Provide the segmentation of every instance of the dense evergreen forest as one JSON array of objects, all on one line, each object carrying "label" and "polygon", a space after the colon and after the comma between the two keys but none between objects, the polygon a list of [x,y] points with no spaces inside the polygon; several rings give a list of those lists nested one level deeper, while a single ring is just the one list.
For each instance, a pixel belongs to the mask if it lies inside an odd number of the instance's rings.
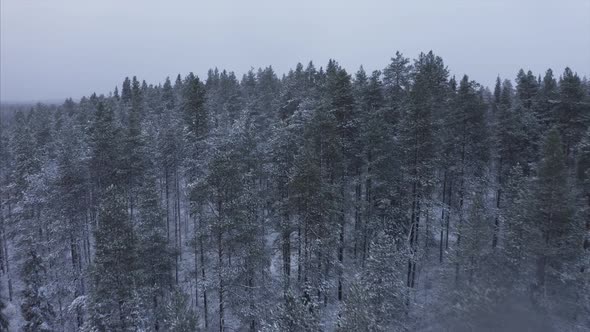
[{"label": "dense evergreen forest", "polygon": [[398,52],[382,71],[349,73],[332,59],[325,67],[299,64],[280,78],[271,67],[251,71],[239,78],[232,72],[214,69],[203,80],[191,73],[153,86],[132,76],[106,96],[93,94],[76,102],[68,98],[62,105],[2,106],[0,133],[0,331],[559,331],[590,331],[590,83],[568,68],[563,73],[519,71],[514,80],[498,78],[491,90],[465,77],[452,76],[441,58],[430,52],[411,60]]}]

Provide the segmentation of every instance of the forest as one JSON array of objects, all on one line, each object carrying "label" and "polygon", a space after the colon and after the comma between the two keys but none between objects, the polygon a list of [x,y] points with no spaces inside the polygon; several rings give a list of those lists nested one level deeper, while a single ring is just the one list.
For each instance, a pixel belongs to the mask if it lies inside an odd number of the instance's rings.
[{"label": "forest", "polygon": [[56,104],[1,105],[0,121],[0,331],[106,331],[264,331],[388,331],[590,331],[590,82],[568,67],[562,73],[518,71],[513,78],[497,78],[495,86],[489,88],[463,75],[454,77],[441,58],[431,51],[410,59],[397,51],[383,70],[347,72],[335,59],[318,68],[311,62],[279,75],[271,67],[252,69],[239,78],[233,71],[210,69],[205,79],[191,73],[154,83],[128,76],[111,92]]}]

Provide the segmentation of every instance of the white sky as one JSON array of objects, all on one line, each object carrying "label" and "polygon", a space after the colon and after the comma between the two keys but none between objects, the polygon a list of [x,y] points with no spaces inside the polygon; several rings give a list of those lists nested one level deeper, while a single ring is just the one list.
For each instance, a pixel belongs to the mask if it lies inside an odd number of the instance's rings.
[{"label": "white sky", "polygon": [[362,63],[367,71],[384,68],[397,49],[412,58],[431,49],[443,58],[453,74],[459,76],[466,73],[472,78],[486,85],[492,85],[497,74],[505,78],[514,78],[519,68],[530,69],[538,75],[550,67],[559,75],[567,65],[582,76],[590,74],[590,0],[367,0],[359,1],[329,0],[212,0],[208,1],[94,0],[0,0],[0,102],[58,100],[68,97],[78,98],[93,93],[108,93],[127,76],[136,75],[150,83],[162,82],[166,76],[184,75],[191,71],[203,78],[208,68],[215,67],[233,70],[240,76],[249,69],[270,65],[281,75],[298,62],[306,63],[312,59],[317,67],[325,65],[329,58],[334,58],[351,72],[355,72]]}]

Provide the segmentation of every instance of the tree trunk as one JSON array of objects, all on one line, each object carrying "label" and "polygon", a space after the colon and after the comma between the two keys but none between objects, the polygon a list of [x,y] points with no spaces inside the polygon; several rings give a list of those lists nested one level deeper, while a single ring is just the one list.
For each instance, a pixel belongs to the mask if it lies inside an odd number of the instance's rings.
[{"label": "tree trunk", "polygon": [[[465,127],[463,131],[463,136],[461,154],[461,167],[459,197],[459,216],[457,234],[457,240],[456,247],[458,253],[460,249],[462,228],[464,221],[464,211],[465,185],[465,152],[466,140]],[[461,264],[459,258],[456,263],[455,270],[455,283],[458,284],[459,280],[460,266]]]},{"label": "tree trunk", "polygon": [[[10,264],[8,258],[8,250],[6,236],[5,231],[3,234],[4,238],[3,239],[3,243],[6,254],[6,269],[8,288],[9,297],[9,301],[12,302],[13,300],[13,295],[12,278],[10,270]],[[10,197],[8,197],[8,218],[11,222],[12,220],[12,207],[10,201]]]},{"label": "tree trunk", "polygon": [[361,172],[360,167],[357,167],[356,172],[357,181],[355,185],[355,214],[354,221],[355,219],[354,228],[354,242],[353,257],[356,263],[358,257],[359,247],[362,242],[362,235],[361,231],[362,227],[362,208],[362,183]]},{"label": "tree trunk", "polygon": [[452,202],[453,194],[452,196],[453,182],[454,178],[451,176],[450,182],[449,184],[448,201],[448,205],[449,209],[446,213],[445,219],[446,217],[445,226],[446,230],[444,231],[446,232],[445,237],[445,249],[448,250],[449,248],[449,242],[450,222],[450,216],[452,208]]},{"label": "tree trunk", "polygon": [[[338,301],[342,301],[343,295],[343,277],[344,261],[345,235],[346,213],[345,209],[346,195],[345,190],[346,192],[347,185],[345,176],[345,172],[343,170],[341,180],[341,191],[340,214],[340,231],[339,238],[338,259],[339,263],[338,272],[338,288],[337,295]],[[330,266],[327,263],[326,266]]]},{"label": "tree trunk", "polygon": [[371,175],[372,171],[372,153],[370,149],[367,153],[367,176],[365,186],[365,196],[366,212],[366,216],[365,221],[362,228],[362,238],[363,236],[362,245],[362,261],[361,266],[364,267],[365,262],[368,252],[368,227],[371,222],[372,214],[372,179]]},{"label": "tree trunk", "polygon": [[443,239],[445,214],[446,206],[445,208],[446,198],[446,192],[447,176],[447,172],[446,168],[444,172],[443,183],[442,199],[441,218],[440,240],[439,249],[439,263],[442,263],[443,259]]},{"label": "tree trunk", "polygon": [[414,181],[412,188],[412,197],[413,197],[409,229],[409,240],[410,256],[408,259],[407,284],[407,287],[413,288],[414,279],[415,261],[416,238],[417,230],[417,222],[419,222],[419,211],[417,192],[417,181]]},{"label": "tree trunk", "polygon": [[219,288],[218,292],[219,302],[219,331],[224,332],[224,285],[223,274],[222,270],[223,264],[223,256],[222,237],[222,233],[220,229],[218,232],[218,273]]},{"label": "tree trunk", "polygon": [[175,250],[175,284],[178,285],[179,281],[179,249],[180,251],[178,244],[179,244],[178,239],[178,231],[179,233],[178,224],[178,215],[177,210],[175,206],[177,204],[174,204],[173,211],[173,216],[174,222],[175,242],[174,246]]},{"label": "tree trunk", "polygon": [[344,255],[344,239],[345,223],[344,221],[345,219],[343,214],[341,217],[342,218],[341,222],[340,237],[339,239],[340,243],[338,253],[338,260],[340,265],[339,267],[338,290],[337,295],[338,301],[342,301],[343,295],[343,273],[344,265],[343,261]]},{"label": "tree trunk", "polygon": [[182,216],[180,202],[181,199],[180,194],[180,182],[178,174],[178,169],[175,170],[175,175],[176,203],[178,227],[178,251],[179,261],[182,262]]},{"label": "tree trunk", "polygon": [[169,182],[168,169],[166,166],[165,171],[165,189],[166,209],[166,215],[167,235],[167,240],[170,241],[170,209],[169,205],[170,201],[169,194]]},{"label": "tree trunk", "polygon": [[[291,266],[291,251],[290,230],[285,228],[282,235],[283,270],[284,274],[284,284],[285,290],[289,289],[290,284]],[[288,219],[288,216],[285,217]]]},{"label": "tree trunk", "polygon": [[224,326],[225,321],[224,318],[224,296],[225,288],[224,290],[223,267],[223,255],[224,255],[222,239],[223,239],[222,228],[222,202],[220,199],[218,202],[219,228],[217,232],[218,256],[218,275],[219,287],[218,291],[219,309],[219,332],[224,332],[225,327]]},{"label": "tree trunk", "polygon": [[[198,266],[198,242],[198,230],[197,213],[193,216],[194,226],[193,224],[194,244],[194,260],[195,282],[195,307],[199,308],[198,293],[198,286],[199,288],[198,277],[199,273]],[[200,209],[198,211],[200,214]]]},{"label": "tree trunk", "polygon": [[203,303],[204,313],[205,329],[208,329],[208,301],[207,297],[206,280],[206,273],[204,257],[204,249],[202,235],[201,235],[199,239],[200,253],[201,266],[201,270],[202,274],[201,273],[203,288]]},{"label": "tree trunk", "polygon": [[495,248],[497,247],[499,232],[499,220],[501,200],[502,186],[502,158],[500,158],[498,168],[498,186],[496,200],[496,214],[494,224],[494,230],[492,243],[492,247]]},{"label": "tree trunk", "polygon": [[302,236],[301,227],[301,223],[299,220],[298,224],[297,235],[297,246],[298,244],[297,253],[297,283],[300,287],[301,283],[301,278],[302,260],[302,256],[301,258],[302,252]]}]

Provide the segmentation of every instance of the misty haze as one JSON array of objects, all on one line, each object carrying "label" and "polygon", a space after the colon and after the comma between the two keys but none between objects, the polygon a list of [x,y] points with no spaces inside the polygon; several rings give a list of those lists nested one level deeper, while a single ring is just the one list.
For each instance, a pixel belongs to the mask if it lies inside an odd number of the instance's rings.
[{"label": "misty haze", "polygon": [[169,332],[375,332],[517,332],[590,331],[590,81],[590,0],[450,1],[269,1],[146,1],[2,0],[0,7],[0,332]]}]

